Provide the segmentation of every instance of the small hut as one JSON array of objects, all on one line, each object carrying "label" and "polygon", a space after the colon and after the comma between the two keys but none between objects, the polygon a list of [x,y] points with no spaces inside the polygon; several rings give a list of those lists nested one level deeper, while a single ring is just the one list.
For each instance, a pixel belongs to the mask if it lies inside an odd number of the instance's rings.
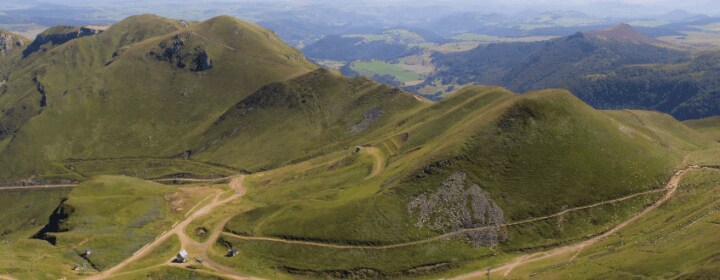
[{"label": "small hut", "polygon": [[176,256],[174,262],[179,263],[183,263],[187,262],[189,256],[186,250],[181,250]]}]

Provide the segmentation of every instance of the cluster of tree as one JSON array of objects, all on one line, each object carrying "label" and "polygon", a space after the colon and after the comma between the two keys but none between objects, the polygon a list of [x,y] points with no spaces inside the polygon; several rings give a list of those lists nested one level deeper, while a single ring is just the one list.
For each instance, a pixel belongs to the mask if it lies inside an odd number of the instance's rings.
[{"label": "cluster of tree", "polygon": [[612,109],[625,108],[632,108],[656,110],[668,113],[681,120],[702,118],[715,115],[720,115],[720,53],[705,53],[695,57],[688,63],[668,65],[644,66],[629,66],[623,67],[598,77],[585,77],[569,82],[567,87],[579,97],[595,107]]}]

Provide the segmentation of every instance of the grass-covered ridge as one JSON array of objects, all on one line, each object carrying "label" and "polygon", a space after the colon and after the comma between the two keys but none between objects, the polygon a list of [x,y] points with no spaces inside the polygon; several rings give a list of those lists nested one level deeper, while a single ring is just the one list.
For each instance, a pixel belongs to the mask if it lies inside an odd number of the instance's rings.
[{"label": "grass-covered ridge", "polygon": [[[2,180],[23,178],[32,175],[50,175],[67,172],[52,166],[69,158],[82,159],[137,157],[174,157],[186,152],[202,132],[229,108],[266,84],[286,80],[316,69],[298,51],[286,45],[271,32],[258,26],[228,17],[217,17],[204,22],[182,22],[151,15],[140,15],[123,20],[100,34],[74,39],[25,58],[9,76],[0,100],[0,108],[7,112],[0,120],[0,127],[9,132],[3,136],[2,162]],[[208,59],[202,71],[189,71],[200,56]]]},{"label": "grass-covered ridge", "polygon": [[695,120],[690,120],[683,122],[688,126],[693,128],[705,134],[709,137],[718,142],[720,142],[720,117],[712,117],[703,119]]},{"label": "grass-covered ridge", "polygon": [[[345,155],[310,169],[301,166],[270,171],[247,179],[251,189],[247,198],[257,208],[237,216],[227,224],[226,230],[233,233],[227,240],[243,249],[245,257],[270,266],[282,266],[292,273],[324,275],[368,267],[383,275],[404,275],[415,269],[438,263],[456,264],[491,261],[481,254],[470,253],[474,248],[469,242],[462,242],[450,253],[433,254],[435,246],[451,246],[445,241],[433,237],[483,225],[481,220],[455,220],[441,209],[466,202],[447,200],[454,196],[446,188],[455,174],[466,174],[461,185],[466,191],[476,185],[502,210],[505,223],[513,224],[491,236],[472,231],[452,237],[481,244],[495,244],[495,254],[512,254],[518,250],[531,250],[568,243],[599,232],[629,217],[657,199],[666,181],[682,164],[683,156],[690,151],[714,146],[711,141],[696,138],[699,134],[665,115],[652,113],[594,110],[567,92],[559,90],[549,90],[519,95],[494,87],[468,87],[444,101],[428,107],[398,122],[387,135],[407,135],[394,139],[370,142],[388,153],[381,154],[387,165],[377,178],[367,179],[372,162],[364,153]],[[432,204],[428,222],[423,222],[411,208],[411,202],[419,197],[430,197],[442,191],[448,204]],[[418,258],[400,264],[387,261],[360,264],[357,259],[379,259],[409,252],[418,256],[434,256],[430,259]],[[311,263],[304,261],[300,254],[290,254],[302,248],[336,256],[332,258],[317,257]],[[254,237],[266,237],[309,242],[305,245],[272,242]],[[551,216],[564,210],[580,208],[564,215]],[[335,245],[339,248],[318,246],[314,243]],[[606,204],[602,202],[616,199],[620,201]],[[350,250],[347,256],[337,254]],[[283,257],[280,262],[273,254]],[[524,222],[540,218],[538,222]]]},{"label": "grass-covered ridge", "polygon": [[331,152],[351,148],[371,142],[375,138],[388,132],[393,122],[423,106],[422,102],[399,90],[361,78],[350,79],[321,69],[288,81],[268,85],[244,99],[221,115],[202,135],[200,143],[191,150],[198,154],[196,158],[203,161],[238,167],[252,171],[280,166],[296,161],[303,160]]},{"label": "grass-covered ridge", "polygon": [[[400,277],[439,278],[506,263],[519,255],[580,242],[609,230],[676,190],[667,183],[688,165],[717,165],[720,146],[712,136],[714,122],[682,123],[662,113],[628,110],[595,110],[565,90],[553,89],[517,94],[501,87],[467,86],[437,104],[365,78],[349,78],[314,66],[270,31],[225,15],[202,22],[177,21],[149,14],[127,19],[100,33],[45,45],[42,50],[16,61],[0,96],[2,134],[0,141],[0,181],[23,181],[5,185],[0,228],[1,248],[9,256],[0,262],[0,273],[23,279],[94,276],[120,279],[217,277],[248,275],[269,278],[323,278],[346,277],[395,278]],[[694,187],[678,198],[692,200],[693,191],[711,190],[716,178],[692,172],[686,177]],[[188,264],[168,264],[168,259],[183,248],[192,256]],[[78,185],[17,186],[23,184],[48,184],[62,180],[79,181]],[[57,28],[45,34],[66,34],[74,29]],[[86,272],[71,269],[84,262],[91,266]],[[234,258],[226,257],[229,247],[240,250]],[[708,256],[700,254],[691,260],[700,265]],[[681,273],[695,273],[691,264]],[[87,247],[94,253],[81,256]]]}]

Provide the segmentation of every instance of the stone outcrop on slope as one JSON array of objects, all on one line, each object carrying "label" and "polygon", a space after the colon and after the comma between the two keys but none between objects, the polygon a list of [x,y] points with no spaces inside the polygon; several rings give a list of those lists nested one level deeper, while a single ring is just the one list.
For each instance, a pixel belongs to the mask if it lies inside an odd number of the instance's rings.
[{"label": "stone outcrop on slope", "polygon": [[414,198],[407,206],[408,214],[416,220],[416,226],[420,228],[426,227],[433,230],[444,232],[451,232],[464,229],[493,226],[486,230],[479,230],[466,233],[462,235],[476,246],[493,246],[507,239],[507,235],[500,226],[505,223],[504,212],[476,183],[466,188],[466,173],[458,171],[445,180],[439,188],[433,192],[424,193]]}]

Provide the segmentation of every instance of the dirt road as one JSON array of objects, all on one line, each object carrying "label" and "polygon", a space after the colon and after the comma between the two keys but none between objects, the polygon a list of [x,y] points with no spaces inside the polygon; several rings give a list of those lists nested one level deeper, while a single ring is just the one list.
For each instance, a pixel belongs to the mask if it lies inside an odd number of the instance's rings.
[{"label": "dirt road", "polygon": [[383,171],[385,167],[385,163],[384,159],[380,150],[374,147],[366,147],[362,150],[368,153],[372,156],[374,157],[375,161],[372,172],[371,173],[366,179],[372,178],[378,175]]},{"label": "dirt road", "polygon": [[175,182],[173,181],[182,182],[188,182],[207,183],[220,182],[233,178],[231,177],[220,177],[222,178],[206,179],[184,178],[171,178],[153,179],[150,181],[157,182]]},{"label": "dirt road", "polygon": [[[480,227],[461,229],[456,231],[450,232],[430,238],[416,241],[401,243],[386,245],[348,245],[328,243],[292,240],[270,237],[264,237],[242,236],[229,233],[222,233],[225,235],[245,240],[266,241],[277,242],[289,244],[297,244],[338,249],[389,249],[423,244],[441,240],[472,232],[495,229],[499,225],[489,225]],[[560,212],[540,217],[513,222],[500,225],[498,227],[505,227],[531,223],[553,218],[573,212],[596,207],[620,202],[644,195],[653,193],[664,192],[669,189],[665,188],[663,189],[651,190],[622,197],[589,205],[567,209]]]},{"label": "dirt road", "polygon": [[56,185],[44,185],[24,186],[12,186],[0,187],[0,191],[4,190],[8,190],[29,189],[42,189],[63,188],[72,188],[77,187],[77,184],[60,184]]},{"label": "dirt road", "polygon": [[243,196],[246,191],[243,185],[244,176],[238,176],[231,179],[229,185],[235,192],[233,195],[225,199],[220,200],[221,193],[217,194],[212,202],[192,214],[184,220],[178,223],[175,227],[161,235],[155,240],[147,245],[125,260],[115,266],[95,275],[89,277],[86,279],[108,279],[118,272],[132,263],[141,259],[149,254],[173,235],[184,236],[185,228],[196,219],[209,213],[216,208],[227,203]]},{"label": "dirt road", "polygon": [[[521,256],[502,266],[492,269],[491,272],[503,272],[503,277],[507,277],[512,272],[515,267],[529,263],[545,259],[552,257],[575,252],[576,257],[583,249],[596,243],[610,236],[654,210],[672,198],[677,189],[682,178],[689,170],[712,169],[716,168],[696,166],[690,166],[675,173],[667,183],[665,188],[666,194],[660,199],[653,204],[629,219],[617,225],[611,229],[597,236],[576,244],[556,248],[548,251],[535,253]],[[487,269],[481,270],[451,278],[452,280],[471,279],[475,279],[485,277],[488,271]]]}]

